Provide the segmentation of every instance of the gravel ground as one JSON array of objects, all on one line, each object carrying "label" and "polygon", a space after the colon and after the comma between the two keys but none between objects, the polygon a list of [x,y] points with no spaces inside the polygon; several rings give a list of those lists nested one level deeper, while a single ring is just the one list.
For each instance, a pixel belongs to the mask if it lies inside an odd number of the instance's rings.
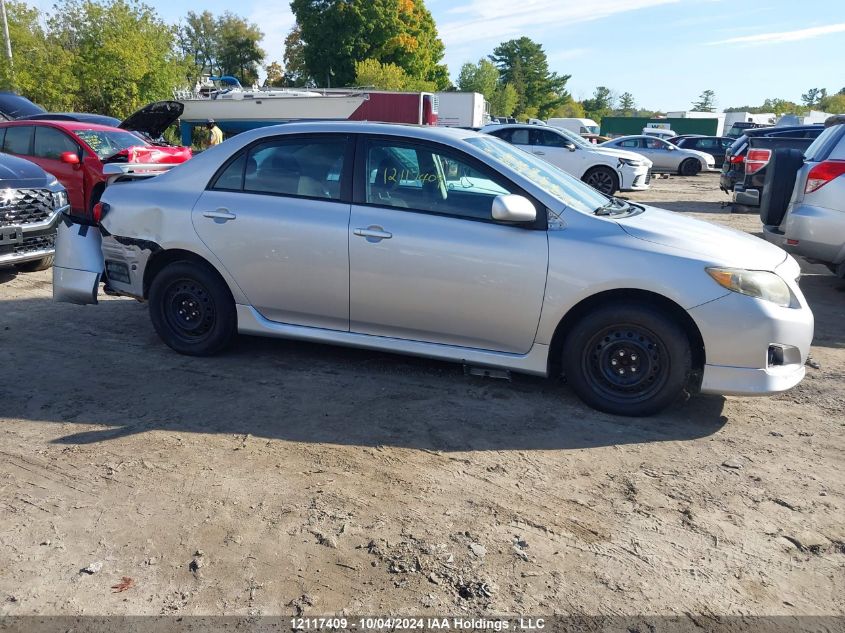
[{"label": "gravel ground", "polygon": [[[845,577],[845,380],[844,284],[821,267],[806,265],[803,285],[818,320],[812,357],[821,364],[791,393],[760,399],[696,397],[652,419],[622,419],[588,410],[562,382],[515,375],[513,382],[465,377],[459,365],[297,342],[242,338],[228,354],[207,360],[178,356],[158,341],[143,305],[127,299],[106,299],[96,308],[51,303],[50,273],[0,274],[0,614],[333,614],[555,613],[576,614],[843,614]],[[715,174],[659,180],[633,198],[756,234],[758,218],[724,211]]]}]

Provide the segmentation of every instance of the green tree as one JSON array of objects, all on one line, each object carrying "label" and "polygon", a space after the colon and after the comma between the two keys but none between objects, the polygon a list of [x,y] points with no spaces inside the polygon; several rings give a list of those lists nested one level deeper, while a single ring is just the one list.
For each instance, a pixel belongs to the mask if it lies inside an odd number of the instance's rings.
[{"label": "green tree", "polygon": [[285,85],[299,87],[309,85],[315,85],[313,79],[309,76],[304,56],[304,44],[301,37],[301,31],[298,25],[294,25],[286,37],[284,42],[285,48],[284,56],[285,74]]},{"label": "green tree", "polygon": [[78,85],[74,100],[75,109],[123,117],[149,102],[171,97],[173,88],[185,82],[188,68],[178,50],[176,28],[164,23],[151,7],[135,0],[107,0],[100,2],[89,0],[61,0],[47,21],[50,39],[67,58],[67,69]]},{"label": "green tree", "polygon": [[612,91],[608,88],[604,86],[600,86],[595,89],[593,97],[582,102],[583,107],[587,117],[599,122],[603,118],[611,113],[613,109],[615,100]]},{"label": "green tree", "polygon": [[828,112],[834,114],[841,114],[845,113],[845,93],[827,96],[820,101],[819,106],[822,111]]},{"label": "green tree", "polygon": [[500,84],[495,90],[493,94],[489,100],[490,104],[490,113],[495,116],[504,116],[508,117],[512,116],[516,108],[518,100],[518,95],[516,89],[510,84]]},{"label": "green tree", "polygon": [[500,83],[511,84],[517,92],[518,98],[516,111],[521,118],[546,118],[559,106],[564,103],[569,95],[565,88],[569,75],[560,76],[549,70],[547,57],[541,45],[526,36],[503,43],[496,47],[489,58],[498,69],[500,74]]},{"label": "green tree", "polygon": [[258,26],[230,12],[226,12],[216,18],[209,10],[198,14],[192,11],[187,14],[184,24],[178,31],[180,49],[184,56],[193,61],[196,76],[203,73],[235,76],[244,84],[257,82],[259,68],[266,55],[259,45],[263,35]]},{"label": "green tree", "polygon": [[715,109],[715,91],[711,89],[707,89],[701,93],[697,101],[692,104],[693,111],[704,112],[713,112]]},{"label": "green tree", "polygon": [[633,95],[629,92],[625,92],[620,96],[618,105],[620,113],[624,116],[631,116],[636,109],[635,101]]},{"label": "green tree", "polygon": [[407,91],[431,91],[436,90],[434,83],[413,78],[408,76],[404,69],[395,64],[389,63],[383,64],[374,59],[368,59],[356,63],[356,76],[355,83],[359,86],[371,87],[382,90]]},{"label": "green tree", "polygon": [[810,108],[817,106],[821,101],[827,97],[827,90],[824,88],[811,88],[808,92],[801,95],[801,98],[805,105]]},{"label": "green tree", "polygon": [[571,98],[556,109],[553,114],[554,117],[567,118],[584,118],[587,116],[582,103]]},{"label": "green tree", "polygon": [[422,0],[292,0],[291,6],[299,26],[304,47],[303,55],[307,73],[318,80],[332,72],[336,85],[351,85],[356,77],[355,63],[368,59],[401,67],[410,78],[434,83],[438,89],[445,89],[449,84],[447,68],[440,63],[444,53],[444,45],[438,36],[434,20]]},{"label": "green tree", "polygon": [[483,95],[488,101],[492,101],[496,92],[499,87],[499,71],[488,59],[480,59],[477,64],[465,63],[461,68],[458,79],[457,86],[459,90],[469,92],[477,92]]},{"label": "green tree", "polygon": [[284,68],[276,61],[274,61],[265,67],[266,76],[264,85],[269,86],[276,87],[284,85]]}]

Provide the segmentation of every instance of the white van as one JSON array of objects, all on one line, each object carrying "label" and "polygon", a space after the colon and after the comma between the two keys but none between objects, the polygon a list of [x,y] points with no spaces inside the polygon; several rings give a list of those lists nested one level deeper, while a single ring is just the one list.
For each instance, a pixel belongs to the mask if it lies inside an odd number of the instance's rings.
[{"label": "white van", "polygon": [[580,135],[597,135],[601,132],[599,125],[591,119],[585,118],[551,118],[546,121],[547,125],[567,130]]}]

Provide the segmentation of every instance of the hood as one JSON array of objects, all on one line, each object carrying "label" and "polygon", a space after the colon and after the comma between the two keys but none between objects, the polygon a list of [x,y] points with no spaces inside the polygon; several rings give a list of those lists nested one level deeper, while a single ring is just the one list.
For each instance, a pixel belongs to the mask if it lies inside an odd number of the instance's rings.
[{"label": "hood", "polygon": [[745,233],[681,215],[673,212],[646,206],[646,211],[628,218],[620,218],[616,221],[622,229],[634,238],[682,250],[706,257],[715,265],[760,270],[774,271],[788,256],[785,251],[761,239]]},{"label": "hood", "polygon": [[181,116],[185,105],[175,101],[161,101],[152,103],[135,112],[122,122],[119,128],[134,132],[140,132],[154,139],[161,137],[167,128]]},{"label": "hood", "polygon": [[594,145],[592,150],[600,154],[620,158],[624,158],[634,160],[640,160],[650,164],[650,160],[644,156],[635,152],[598,145]]},{"label": "hood", "polygon": [[11,189],[31,187],[46,187],[57,180],[37,165],[27,160],[9,155],[0,153],[0,189]]}]

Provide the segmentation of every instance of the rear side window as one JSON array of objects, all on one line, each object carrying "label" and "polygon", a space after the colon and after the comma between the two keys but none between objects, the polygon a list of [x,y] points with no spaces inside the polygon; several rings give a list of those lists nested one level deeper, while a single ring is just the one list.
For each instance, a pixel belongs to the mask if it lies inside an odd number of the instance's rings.
[{"label": "rear side window", "polygon": [[59,160],[64,152],[69,152],[78,154],[80,148],[76,142],[59,130],[51,127],[36,127],[35,133],[34,150],[33,155],[40,158]]},{"label": "rear side window", "polygon": [[819,162],[827,159],[828,156],[845,131],[845,126],[832,126],[824,130],[813,142],[808,148],[805,153],[806,160],[810,162]]},{"label": "rear side window", "polygon": [[25,155],[29,155],[34,126],[12,126],[7,128],[3,144],[3,151],[7,153]]},{"label": "rear side window", "polygon": [[347,137],[335,136],[325,138],[289,139],[276,139],[253,146],[229,163],[215,180],[212,189],[256,193],[340,200],[348,142]]}]

